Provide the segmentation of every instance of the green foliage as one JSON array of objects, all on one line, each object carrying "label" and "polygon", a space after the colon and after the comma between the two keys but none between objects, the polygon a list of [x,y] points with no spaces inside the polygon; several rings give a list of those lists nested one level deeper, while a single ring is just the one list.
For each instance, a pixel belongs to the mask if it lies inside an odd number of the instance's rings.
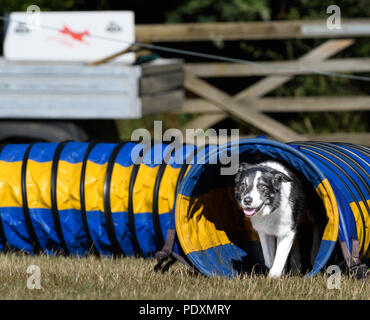
[{"label": "green foliage", "polygon": [[223,21],[240,21],[271,20],[282,19],[286,20],[299,19],[323,19],[327,17],[326,8],[331,5],[336,4],[341,8],[341,14],[343,18],[361,18],[370,16],[370,8],[368,0],[342,0],[334,3],[330,0],[284,0],[280,1],[272,0],[184,0],[175,8],[166,13],[167,22],[175,23],[176,22],[200,22]]},{"label": "green foliage", "polygon": [[167,14],[167,22],[175,23],[178,22],[196,22],[203,22],[226,21],[262,20],[266,20],[270,19],[270,10],[268,6],[268,0],[227,0],[229,1],[221,0],[190,0],[188,1],[183,1],[179,7]]},{"label": "green foliage", "polygon": [[1,14],[8,13],[14,11],[26,11],[28,6],[32,5],[36,5],[40,7],[44,11],[52,11],[73,10],[78,10],[79,7],[83,7],[85,1],[79,0],[66,0],[62,1],[54,0],[10,0],[12,1],[6,0],[0,0],[0,8]]},{"label": "green foliage", "polygon": [[342,18],[362,18],[370,16],[370,8],[368,0],[342,0],[338,1],[326,0],[291,0],[289,1],[280,1],[286,4],[286,14],[281,18],[286,19],[324,19],[328,16],[326,13],[326,8],[329,6],[334,4],[339,6],[341,10],[341,14]]}]

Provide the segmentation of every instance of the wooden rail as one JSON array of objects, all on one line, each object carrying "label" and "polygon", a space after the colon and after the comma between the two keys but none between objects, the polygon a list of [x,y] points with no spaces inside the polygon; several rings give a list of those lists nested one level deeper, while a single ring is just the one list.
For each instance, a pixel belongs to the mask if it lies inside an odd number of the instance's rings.
[{"label": "wooden rail", "polygon": [[370,19],[342,19],[341,24],[341,29],[337,29],[331,30],[327,28],[326,20],[275,21],[255,22],[202,23],[164,24],[154,24],[136,25],[135,32],[137,40],[145,42],[174,42],[197,41],[232,40],[267,40],[278,39],[301,38],[332,38],[355,37],[368,37],[370,33]]},{"label": "wooden rail", "polygon": [[[326,97],[318,96],[316,97],[284,97],[262,98],[258,99],[254,98],[244,99],[240,101],[248,105],[252,105],[257,110],[261,112],[275,113],[294,112],[326,112],[349,111],[365,111],[370,109],[370,97],[366,96],[358,96]],[[217,105],[205,99],[197,98],[187,99],[182,109],[176,112],[183,113],[205,113],[222,114],[223,112]],[[245,106],[242,106],[242,109],[249,109]]]},{"label": "wooden rail", "polygon": [[264,62],[260,65],[245,64],[237,63],[189,63],[185,65],[185,70],[197,76],[206,78],[211,77],[240,77],[255,76],[278,75],[284,75],[288,74],[293,75],[303,75],[312,74],[313,71],[348,73],[366,73],[370,72],[370,58],[348,58],[346,59],[333,59],[321,61],[288,61]]}]

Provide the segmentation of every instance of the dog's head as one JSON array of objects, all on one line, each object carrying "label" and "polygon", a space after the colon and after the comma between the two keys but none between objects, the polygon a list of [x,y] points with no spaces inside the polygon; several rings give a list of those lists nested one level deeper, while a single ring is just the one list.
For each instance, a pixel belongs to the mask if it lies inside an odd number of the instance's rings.
[{"label": "dog's head", "polygon": [[275,169],[264,166],[254,165],[246,163],[241,163],[235,178],[235,197],[242,209],[245,215],[249,217],[259,214],[263,215],[267,215],[271,213],[279,206],[281,198],[281,189],[283,183],[293,181],[286,174]]}]

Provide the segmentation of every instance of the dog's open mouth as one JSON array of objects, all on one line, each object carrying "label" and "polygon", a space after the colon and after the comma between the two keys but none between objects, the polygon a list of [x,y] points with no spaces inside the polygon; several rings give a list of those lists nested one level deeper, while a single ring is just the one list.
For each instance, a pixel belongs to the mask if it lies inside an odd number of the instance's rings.
[{"label": "dog's open mouth", "polygon": [[247,216],[252,216],[256,214],[256,213],[260,211],[260,210],[264,204],[263,202],[259,207],[253,208],[243,208],[244,214]]}]

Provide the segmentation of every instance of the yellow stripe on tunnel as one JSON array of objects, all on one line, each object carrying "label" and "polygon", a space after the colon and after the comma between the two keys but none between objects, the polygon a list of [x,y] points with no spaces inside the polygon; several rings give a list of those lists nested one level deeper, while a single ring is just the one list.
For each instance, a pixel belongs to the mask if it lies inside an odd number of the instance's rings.
[{"label": "yellow stripe on tunnel", "polygon": [[177,181],[181,168],[172,168],[171,166],[167,165],[162,178],[161,183],[158,194],[158,213],[161,214],[170,212],[172,210],[175,199],[175,192]]},{"label": "yellow stripe on tunnel", "polygon": [[256,234],[252,228],[250,222],[243,220],[243,216],[233,200],[232,188],[219,188],[210,191],[197,197],[190,197],[179,194],[177,197],[175,220],[178,237],[185,254],[205,250],[214,247],[229,244],[236,244],[241,247],[248,241],[256,240]]},{"label": "yellow stripe on tunnel", "polygon": [[27,194],[28,204],[28,208],[42,208],[47,209],[51,208],[50,178],[51,176],[52,162],[46,162],[42,163],[31,160],[28,160],[27,166],[26,177]]},{"label": "yellow stripe on tunnel", "polygon": [[22,207],[23,202],[22,200],[21,179],[21,175],[22,161],[16,162],[12,162],[0,161],[0,207]]},{"label": "yellow stripe on tunnel", "polygon": [[133,203],[133,210],[134,214],[141,213],[153,212],[153,191],[155,183],[156,177],[159,167],[159,166],[154,167],[150,167],[146,165],[142,164],[139,169],[137,175],[133,191],[133,197],[132,195]]},{"label": "yellow stripe on tunnel", "polygon": [[[370,213],[368,213],[366,223],[366,231],[368,235],[368,239],[366,244],[364,252],[365,250],[365,253],[368,249],[370,245],[370,216],[369,218]],[[370,199],[368,200],[367,201],[368,207],[370,207]],[[370,251],[369,249],[367,257],[370,258]]]},{"label": "yellow stripe on tunnel", "polygon": [[[370,216],[370,212],[367,211],[365,204],[361,201],[360,204],[360,208],[361,206],[362,210],[364,213],[365,226],[366,234],[365,242],[363,254],[362,256],[364,256],[370,244]],[[370,207],[370,200],[367,200],[368,207]]]},{"label": "yellow stripe on tunnel", "polygon": [[[364,228],[362,219],[361,214],[356,203],[357,202],[353,202],[349,204],[351,208],[356,223],[357,235],[359,240],[359,244],[362,245],[364,237]],[[362,256],[365,254],[369,244],[370,239],[369,230],[369,223],[370,225],[369,218],[369,213],[368,213],[364,204],[362,200],[359,203],[365,222],[365,234],[366,232],[365,244]]]},{"label": "yellow stripe on tunnel", "polygon": [[111,186],[111,212],[127,212],[128,210],[129,188],[129,184],[132,170],[134,166],[126,167],[122,166],[116,163],[114,166],[112,175]]},{"label": "yellow stripe on tunnel", "polygon": [[[205,207],[205,199],[198,198],[191,198],[183,195],[179,195],[180,199],[178,199],[179,209],[182,214],[176,214],[176,228],[178,231],[180,241],[185,254],[188,254],[195,251],[200,251],[219,245],[230,243],[227,237],[222,237],[224,241],[220,241],[215,237],[216,228],[203,214]],[[189,210],[189,216],[186,214]]]},{"label": "yellow stripe on tunnel", "polygon": [[103,164],[97,164],[91,161],[87,161],[86,169],[85,182],[85,191],[86,207],[86,211],[100,211],[104,212],[104,203],[103,199],[104,185],[105,175],[107,167],[107,163]]},{"label": "yellow stripe on tunnel", "polygon": [[81,177],[82,163],[78,163],[74,164],[64,161],[59,161],[58,167],[57,180],[57,199],[58,209],[61,210],[74,209],[79,210],[81,209],[80,196],[80,181]]},{"label": "yellow stripe on tunnel", "polygon": [[316,191],[322,200],[326,210],[326,214],[328,219],[328,222],[325,228],[322,240],[337,241],[339,226],[339,215],[337,202],[333,191],[329,181],[326,179],[320,183],[316,189]]}]

